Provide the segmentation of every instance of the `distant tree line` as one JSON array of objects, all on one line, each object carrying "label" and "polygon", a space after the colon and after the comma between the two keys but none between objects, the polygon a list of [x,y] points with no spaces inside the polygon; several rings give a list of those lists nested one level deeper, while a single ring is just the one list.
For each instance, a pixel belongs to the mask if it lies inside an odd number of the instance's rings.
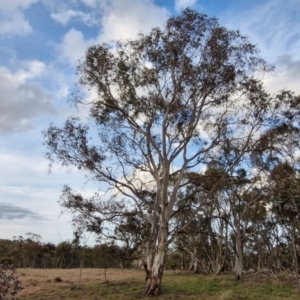
[{"label": "distant tree line", "polygon": [[42,243],[40,235],[29,233],[25,237],[21,236],[15,237],[11,240],[5,239],[0,239],[0,261],[5,263],[12,264],[17,268],[79,268],[82,260],[83,262],[83,268],[126,268],[131,266],[132,262],[125,257],[126,254],[120,246],[104,244],[92,246],[94,247],[80,245],[75,239],[72,241],[63,241],[56,245],[52,243]]}]

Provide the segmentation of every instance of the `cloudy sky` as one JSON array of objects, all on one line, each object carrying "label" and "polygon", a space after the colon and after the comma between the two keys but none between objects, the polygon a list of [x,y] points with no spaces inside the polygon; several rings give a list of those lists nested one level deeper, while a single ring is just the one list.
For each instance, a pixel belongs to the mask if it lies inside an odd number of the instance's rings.
[{"label": "cloudy sky", "polygon": [[88,46],[99,43],[111,43],[117,40],[134,38],[139,31],[147,32],[153,27],[163,25],[167,18],[188,6],[208,15],[217,17],[222,25],[232,29],[238,29],[260,48],[262,57],[276,66],[276,72],[264,79],[267,89],[271,92],[286,88],[300,94],[300,0],[102,0],[0,0],[0,238],[10,238],[30,232],[40,234],[43,242],[58,243],[62,240],[72,239],[72,231],[69,214],[60,215],[60,208],[57,202],[63,185],[68,184],[86,193],[91,192],[91,186],[87,184],[84,175],[75,170],[54,166],[50,174],[48,170],[48,163],[44,157],[43,137],[41,132],[51,123],[60,124],[70,115],[82,115],[85,113],[72,107],[66,101],[73,88],[76,81],[75,69],[78,61],[84,54]]}]

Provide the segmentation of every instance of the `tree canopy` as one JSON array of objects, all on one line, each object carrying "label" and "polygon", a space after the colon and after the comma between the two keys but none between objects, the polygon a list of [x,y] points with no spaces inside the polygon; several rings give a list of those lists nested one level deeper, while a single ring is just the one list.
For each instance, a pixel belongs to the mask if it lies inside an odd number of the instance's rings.
[{"label": "tree canopy", "polygon": [[[101,235],[107,235],[104,229],[107,224],[114,224],[119,228],[127,228],[131,238],[142,240],[145,250],[144,266],[146,273],[145,295],[156,295],[160,293],[160,289],[167,247],[175,240],[178,235],[188,229],[195,219],[202,212],[207,199],[217,199],[215,195],[226,195],[228,207],[234,212],[232,224],[235,232],[236,275],[240,279],[242,272],[242,234],[240,209],[237,200],[241,203],[255,194],[251,191],[258,179],[256,172],[262,165],[266,157],[265,153],[272,151],[268,138],[286,124],[285,117],[291,126],[294,115],[289,117],[285,108],[285,103],[297,102],[292,93],[282,92],[277,95],[270,95],[265,91],[261,80],[264,73],[272,71],[272,67],[261,58],[256,47],[238,31],[229,30],[219,24],[217,18],[211,18],[187,8],[179,16],[171,17],[163,29],[155,28],[148,34],[140,34],[137,39],[118,43],[114,46],[103,44],[89,47],[85,57],[78,67],[79,85],[83,90],[88,89],[96,94],[95,99],[88,104],[90,108],[90,117],[87,123],[73,117],[69,118],[62,127],[52,125],[44,132],[48,160],[66,165],[72,165],[87,171],[91,178],[101,183],[105,190],[87,198],[68,187],[64,188],[61,198],[61,205],[74,213],[74,222]],[[129,222],[134,215],[142,225],[142,229],[123,226],[125,218]],[[200,175],[204,169],[209,169],[211,177]],[[144,230],[145,235],[139,237],[136,230]],[[73,100],[86,103],[84,97]]]}]

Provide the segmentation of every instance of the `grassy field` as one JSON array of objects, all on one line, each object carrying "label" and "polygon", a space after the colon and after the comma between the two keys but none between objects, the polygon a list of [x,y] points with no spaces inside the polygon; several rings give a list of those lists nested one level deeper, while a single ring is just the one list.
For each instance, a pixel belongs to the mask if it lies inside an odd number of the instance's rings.
[{"label": "grassy field", "polygon": [[[35,299],[38,300],[54,300],[62,299],[69,300],[74,299],[91,300],[110,299],[115,300],[144,299],[142,293],[144,282],[144,270],[129,270],[107,269],[105,282],[105,270],[101,269],[83,269],[82,274],[82,285],[80,289],[77,288],[79,276],[79,269],[19,269],[17,274],[22,282],[25,289],[18,294],[18,299],[23,300]],[[156,299],[179,299],[233,300],[284,299],[289,300],[298,299],[296,287],[291,276],[286,274],[280,274],[276,277],[272,277],[262,274],[246,274],[244,280],[240,282],[235,281],[233,274],[223,274],[218,276],[210,275],[200,275],[176,271],[175,276],[173,271],[165,271],[163,279],[162,295]]]}]

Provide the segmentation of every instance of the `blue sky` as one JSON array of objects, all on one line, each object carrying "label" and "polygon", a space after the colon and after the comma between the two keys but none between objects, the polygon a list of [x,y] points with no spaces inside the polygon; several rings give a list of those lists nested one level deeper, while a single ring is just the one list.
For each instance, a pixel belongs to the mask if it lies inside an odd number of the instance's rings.
[{"label": "blue sky", "polygon": [[257,45],[265,59],[276,66],[275,73],[263,79],[267,89],[272,93],[284,88],[290,89],[300,94],[300,0],[294,0],[156,0],[0,0],[0,238],[10,238],[30,232],[41,234],[43,242],[57,243],[63,240],[72,239],[71,217],[66,214],[60,217],[60,208],[57,202],[63,185],[68,184],[87,194],[92,193],[92,186],[86,183],[85,175],[72,168],[64,169],[55,165],[49,174],[48,163],[44,157],[43,137],[41,132],[47,128],[50,123],[60,124],[70,115],[85,116],[86,112],[72,107],[66,101],[70,93],[74,88],[76,66],[78,61],[84,54],[88,46],[98,43],[111,43],[117,40],[134,38],[139,31],[147,32],[153,27],[163,25],[167,18],[188,6],[208,15],[217,17],[222,25],[231,29],[238,29]]}]

